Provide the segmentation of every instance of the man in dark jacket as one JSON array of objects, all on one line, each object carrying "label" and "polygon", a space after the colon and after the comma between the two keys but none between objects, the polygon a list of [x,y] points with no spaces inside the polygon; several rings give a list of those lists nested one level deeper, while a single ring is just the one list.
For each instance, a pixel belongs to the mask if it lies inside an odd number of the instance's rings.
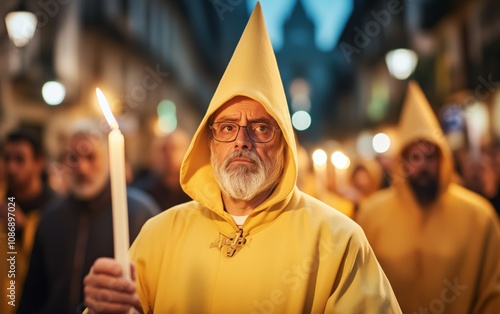
[{"label": "man in dark jacket", "polygon": [[[42,213],[50,203],[54,202],[58,197],[57,193],[51,189],[44,175],[45,169],[45,157],[42,140],[37,134],[25,129],[18,129],[8,134],[1,150],[1,154],[5,167],[5,177],[0,180],[5,179],[7,184],[5,196],[0,199],[0,238],[7,239],[8,232],[13,228],[7,228],[9,222],[15,221],[15,248],[7,247],[7,241],[0,241],[0,271],[4,276],[2,282],[3,291],[13,291],[9,289],[14,279],[15,293],[15,299],[11,299],[11,293],[3,294],[0,305],[0,313],[7,314],[13,313],[19,304],[24,280],[28,269],[30,255],[35,233]],[[11,256],[8,251],[15,251],[15,274],[8,273],[10,264],[8,261]],[[7,199],[10,204],[8,209]]]},{"label": "man in dark jacket", "polygon": [[[51,207],[42,218],[36,235],[29,269],[18,313],[75,313],[83,310],[83,277],[89,270],[95,259],[101,256],[113,257],[112,206],[109,179],[109,172],[105,135],[97,136],[97,124],[82,126],[72,133],[69,139],[64,159],[64,175],[70,194],[64,199]],[[129,217],[129,234],[131,242],[135,239],[145,221],[160,211],[157,205],[147,194],[129,187],[127,194]]]}]

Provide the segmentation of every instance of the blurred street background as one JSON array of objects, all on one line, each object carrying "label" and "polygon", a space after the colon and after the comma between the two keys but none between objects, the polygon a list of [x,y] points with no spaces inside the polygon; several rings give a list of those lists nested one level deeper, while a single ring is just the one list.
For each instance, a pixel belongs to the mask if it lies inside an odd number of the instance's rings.
[{"label": "blurred street background", "polygon": [[[307,148],[309,155],[318,147],[330,154],[339,150],[349,158],[374,158],[378,154],[388,154],[397,141],[393,130],[398,121],[408,81],[413,79],[419,83],[438,116],[453,151],[493,149],[500,138],[500,2],[492,0],[261,0],[262,5],[277,58],[299,142]],[[83,117],[96,117],[104,121],[95,94],[95,87],[101,88],[108,99],[126,137],[127,157],[134,170],[147,165],[147,150],[153,137],[181,128],[190,134],[196,129],[245,26],[256,0],[104,0],[2,0],[0,7],[0,139],[13,129],[21,127],[33,129],[43,136],[47,151],[55,160],[64,148],[62,134],[74,121]],[[8,14],[20,10],[31,12],[35,18],[21,23],[8,32]]]}]

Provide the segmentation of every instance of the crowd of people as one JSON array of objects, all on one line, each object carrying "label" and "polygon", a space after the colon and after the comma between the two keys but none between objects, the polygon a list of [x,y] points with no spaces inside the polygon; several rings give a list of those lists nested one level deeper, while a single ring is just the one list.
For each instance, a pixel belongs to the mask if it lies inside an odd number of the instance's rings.
[{"label": "crowd of people", "polygon": [[[106,136],[96,136],[100,121],[89,119],[82,119],[75,122],[65,135],[64,150],[57,160],[57,172],[51,172],[55,167],[49,167],[43,148],[43,141],[39,133],[27,128],[21,128],[11,131],[2,142],[0,166],[2,199],[0,215],[1,248],[2,255],[0,266],[2,273],[7,274],[9,269],[7,240],[8,212],[7,201],[9,196],[15,205],[15,234],[16,252],[15,277],[2,277],[2,289],[10,288],[11,279],[15,279],[15,299],[9,305],[9,295],[0,306],[0,313],[71,313],[83,311],[83,278],[89,271],[92,264],[98,257],[113,256],[113,235],[107,140]],[[172,134],[155,138],[152,154],[156,159],[147,175],[140,173],[130,180],[127,190],[127,198],[129,214],[129,238],[133,241],[146,221],[166,209],[189,199],[181,189],[179,181],[180,160],[187,149],[188,135],[179,130]]]},{"label": "crowd of people", "polygon": [[[389,178],[377,160],[357,159],[351,166],[345,187],[315,179],[308,153],[296,140],[280,75],[259,4],[257,4],[197,131],[192,137],[180,130],[153,141],[150,152],[151,167],[136,174],[127,187],[130,229],[132,281],[124,280],[121,265],[114,260],[110,187],[106,136],[96,136],[97,121],[80,121],[68,132],[62,157],[64,190],[51,188],[42,142],[38,134],[24,130],[14,130],[1,142],[0,193],[3,201],[15,196],[17,261],[15,306],[10,305],[7,298],[0,305],[0,313],[82,313],[126,313],[130,308],[140,313],[240,313],[498,313],[500,309],[500,225],[499,221],[500,153],[486,148],[478,155],[452,152],[428,101],[417,83],[409,82],[398,128],[399,147],[393,160]],[[7,203],[0,206],[1,272],[7,274]],[[1,285],[6,292],[11,279],[5,278]]]}]

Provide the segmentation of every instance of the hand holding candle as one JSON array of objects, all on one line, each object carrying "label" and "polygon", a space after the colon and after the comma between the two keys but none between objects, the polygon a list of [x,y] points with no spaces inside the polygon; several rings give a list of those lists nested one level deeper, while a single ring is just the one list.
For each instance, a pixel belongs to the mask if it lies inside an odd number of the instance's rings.
[{"label": "hand holding candle", "polygon": [[114,251],[115,259],[121,264],[125,278],[130,280],[130,267],[128,258],[129,240],[128,215],[126,188],[125,167],[124,144],[124,138],[120,130],[117,122],[112,113],[108,103],[104,95],[98,87],[96,91],[99,103],[107,121],[112,129],[108,136],[109,146],[109,159],[111,186],[112,200],[113,227],[114,245]]}]

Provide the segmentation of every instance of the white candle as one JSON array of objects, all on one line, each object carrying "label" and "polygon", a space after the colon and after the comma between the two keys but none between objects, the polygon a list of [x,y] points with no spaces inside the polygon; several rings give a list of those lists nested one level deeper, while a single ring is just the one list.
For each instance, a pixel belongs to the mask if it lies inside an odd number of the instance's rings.
[{"label": "white candle", "polygon": [[314,172],[316,184],[316,193],[317,193],[316,197],[321,200],[323,200],[325,196],[326,192],[327,177],[326,168],[327,156],[324,150],[318,149],[314,151],[312,156],[314,168]]},{"label": "white candle", "polygon": [[112,201],[113,228],[114,246],[114,251],[115,259],[121,264],[125,278],[130,280],[130,267],[128,258],[129,240],[128,215],[128,211],[126,189],[125,166],[124,143],[124,138],[120,130],[117,122],[112,113],[108,103],[104,95],[98,87],[96,93],[102,110],[108,123],[112,129],[108,136],[109,146],[109,159]]},{"label": "white candle", "polygon": [[347,183],[347,170],[350,166],[350,161],[349,157],[340,151],[335,151],[331,156],[330,160],[334,168],[335,172],[336,192],[340,192]]}]

